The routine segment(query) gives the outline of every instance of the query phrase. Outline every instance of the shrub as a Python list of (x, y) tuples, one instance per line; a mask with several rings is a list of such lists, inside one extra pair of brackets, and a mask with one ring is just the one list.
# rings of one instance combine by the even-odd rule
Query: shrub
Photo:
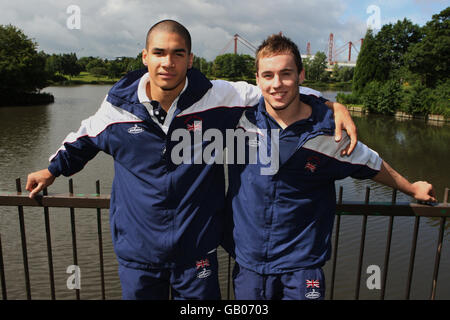
[(393, 115), (399, 109), (401, 102), (401, 95), (402, 95), (400, 83), (395, 80), (389, 80), (382, 85), (379, 92), (378, 97), (377, 113), (388, 115)]
[(361, 98), (362, 102), (367, 109), (372, 113), (376, 113), (378, 109), (378, 95), (380, 90), (381, 84), (377, 81), (372, 81), (365, 86), (364, 91)]
[(450, 79), (437, 85), (435, 89), (431, 91), (430, 95), (434, 98), (430, 108), (430, 113), (435, 114), (443, 114), (446, 118), (450, 118)]
[(435, 103), (435, 98), (433, 95), (432, 90), (426, 87), (420, 82), (417, 82), (407, 87), (403, 90), (402, 105), (402, 110), (409, 114), (416, 115), (425, 115), (430, 114), (431, 108)]
[(362, 102), (367, 109), (372, 113), (378, 113), (387, 115), (391, 115), (395, 114), (396, 110), (399, 109), (402, 101), (402, 94), (401, 87), (398, 81), (394, 80), (390, 80), (383, 83), (377, 81), (373, 81), (367, 84), (365, 88), (361, 98)]
[(352, 104), (361, 104), (362, 102), (360, 97), (355, 93), (346, 94), (342, 92), (339, 92), (336, 96), (336, 101), (341, 103), (345, 105)]

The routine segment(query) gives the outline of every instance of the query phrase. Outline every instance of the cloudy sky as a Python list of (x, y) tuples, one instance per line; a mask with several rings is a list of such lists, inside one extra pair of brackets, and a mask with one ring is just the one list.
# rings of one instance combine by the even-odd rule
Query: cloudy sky
[[(79, 56), (97, 56), (107, 58), (113, 58), (119, 56), (135, 56), (142, 50), (147, 30), (155, 23), (162, 19), (169, 18), (179, 21), (190, 30), (193, 41), (193, 53), (212, 61), (217, 55), (234, 50), (232, 45), (226, 46), (236, 33), (256, 46), (269, 34), (281, 32), (292, 39), (298, 44), (301, 51), (305, 54), (307, 42), (311, 43), (311, 53), (327, 50), (329, 34), (333, 32), (336, 49), (352, 40), (359, 49), (359, 39), (364, 36), (368, 23), (376, 23), (377, 15), (381, 25), (399, 20), (405, 17), (420, 25), (425, 24), (432, 16), (450, 5), (450, 0), (265, 0), (107, 0), (103, 1), (95, 0), (14, 0), (0, 2), (0, 24), (11, 24), (21, 29), (39, 44), (39, 49), (49, 53), (63, 53), (74, 52)], [(238, 44), (239, 53), (253, 54), (245, 47)]]

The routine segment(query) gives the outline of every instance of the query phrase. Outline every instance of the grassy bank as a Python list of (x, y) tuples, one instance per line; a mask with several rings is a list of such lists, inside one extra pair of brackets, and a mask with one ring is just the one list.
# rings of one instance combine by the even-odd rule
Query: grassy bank
[(61, 85), (63, 86), (68, 85), (91, 84), (113, 84), (117, 82), (120, 78), (109, 78), (106, 76), (97, 76), (92, 74), (88, 72), (80, 72), (80, 74), (69, 78), (66, 76), (58, 75), (51, 81), (50, 85)]

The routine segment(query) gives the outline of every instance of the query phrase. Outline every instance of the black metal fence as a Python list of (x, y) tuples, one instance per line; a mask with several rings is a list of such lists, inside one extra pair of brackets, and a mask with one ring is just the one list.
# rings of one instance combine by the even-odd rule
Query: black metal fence
[[(432, 205), (409, 203), (397, 203), (396, 198), (396, 190), (393, 191), (391, 201), (383, 203), (369, 202), (370, 188), (366, 188), (365, 202), (342, 202), (343, 190), (341, 186), (336, 207), (336, 219), (332, 259), (331, 284), (329, 289), (330, 299), (334, 299), (335, 287), (336, 269), (341, 221), (341, 216), (363, 216), (362, 223), (354, 299), (359, 299), (362, 267), (365, 245), (367, 225), (367, 217), (372, 216), (388, 216), (389, 220), (382, 278), (380, 300), (385, 298), (394, 219), (396, 217), (413, 217), (415, 222), (408, 268), (407, 284), (404, 297), (409, 300), (411, 292), (411, 285), (414, 267), (419, 226), (421, 217), (434, 217), (439, 219), (439, 234), (435, 250), (434, 268), (431, 285), (430, 299), (434, 300), (436, 295), (437, 282), (445, 229), (446, 219), (450, 214), (450, 206), (448, 202), (448, 188), (445, 189), (443, 202)], [(56, 299), (53, 263), (53, 253), (50, 229), (49, 208), (69, 208), (70, 212), (73, 264), (78, 266), (75, 209), (80, 208), (89, 208), (96, 209), (97, 219), (98, 254), (100, 267), (101, 299), (106, 299), (103, 249), (101, 209), (109, 209), (110, 195), (101, 195), (99, 181), (96, 182), (96, 194), (86, 195), (74, 195), (73, 190), (73, 183), (71, 178), (69, 182), (69, 193), (50, 195), (44, 190), (43, 195), (30, 199), (27, 193), (22, 193), (21, 182), (17, 178), (16, 183), (16, 192), (0, 193), (0, 206), (17, 207), (19, 220), (26, 295), (27, 299), (31, 299), (31, 288), (25, 223), (23, 207), (43, 207), (51, 298)], [(2, 245), (2, 239), (0, 233), (0, 277), (2, 296), (3, 301), (8, 299)], [(228, 258), (226, 292), (225, 296), (229, 299), (231, 295), (230, 291), (231, 259)], [(76, 299), (80, 299), (80, 290), (76, 289)]]

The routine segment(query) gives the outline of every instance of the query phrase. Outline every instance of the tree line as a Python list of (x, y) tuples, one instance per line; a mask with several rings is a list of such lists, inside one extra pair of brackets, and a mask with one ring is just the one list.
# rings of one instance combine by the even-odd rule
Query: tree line
[(46, 55), (45, 71), (50, 75), (53, 80), (57, 81), (64, 80), (64, 76), (73, 77), (78, 75), (82, 72), (88, 72), (97, 77), (107, 77), (111, 79), (119, 78), (128, 72), (134, 70), (144, 67), (142, 63), (142, 57), (140, 53), (136, 58), (130, 57), (118, 57), (114, 59), (106, 59), (91, 56), (78, 59), (75, 53), (70, 53), (68, 54), (58, 54)]
[[(118, 57), (114, 59), (108, 59), (97, 57), (84, 57), (78, 58), (75, 53), (49, 54), (37, 50), (39, 44), (26, 36), (23, 31), (12, 25), (0, 25), (0, 95), (4, 104), (29, 95), (37, 98), (41, 89), (49, 85), (71, 81), (82, 72), (86, 72), (98, 78), (109, 78), (115, 80), (121, 77), (130, 71), (143, 68), (141, 52), (135, 57)], [(204, 58), (195, 56), (193, 66), (201, 71), (208, 77), (212, 79), (242, 80), (255, 83), (255, 57), (245, 54), (228, 54), (218, 55), (213, 61), (208, 61)], [(313, 81), (349, 81), (353, 75), (352, 68), (335, 68), (331, 74), (325, 71), (326, 65), (326, 55), (322, 52), (318, 52), (315, 56), (304, 60), (304, 64), (307, 79)]]
[[(327, 58), (324, 52), (317, 52), (314, 57), (303, 59), (307, 84), (341, 82), (351, 83), (352, 93), (348, 95), (340, 93), (336, 99), (345, 104), (363, 104), (371, 112), (386, 114), (393, 114), (397, 111), (423, 115), (434, 113), (450, 116), (449, 98), (450, 94), (449, 66), (450, 56), (450, 7), (433, 16), (425, 26), (420, 27), (407, 19), (386, 25), (376, 34), (371, 30), (367, 31), (355, 68), (334, 66), (332, 72), (327, 71)], [(107, 77), (111, 79), (117, 79), (129, 72), (143, 67), (141, 52), (135, 57), (118, 57), (114, 59), (106, 59), (98, 57), (77, 57), (75, 53), (49, 54), (37, 50), (38, 44), (29, 38), (19, 29), (11, 25), (0, 25), (0, 97), (3, 104), (7, 102), (9, 97), (21, 97), (38, 93), (43, 88), (53, 83), (58, 83), (69, 80), (83, 72), (87, 72), (97, 77)], [(229, 80), (243, 80), (254, 83), (255, 73), (255, 58), (244, 54), (222, 54), (211, 61), (195, 56), (193, 66), (202, 71), (209, 79), (221, 78)]]
[(398, 21), (394, 24), (385, 24), (376, 35), (371, 29), (367, 31), (357, 62), (352, 83), (352, 93), (348, 95), (344, 94), (338, 94), (337, 100), (346, 104), (363, 104), (370, 112), (390, 115), (400, 111), (414, 115), (442, 114), (450, 118), (450, 81), (449, 77), (450, 67), (450, 6), (438, 14), (433, 15), (431, 20), (421, 27), (406, 19)]
[[(194, 62), (193, 66), (201, 71), (210, 78), (223, 78), (231, 80), (244, 80), (254, 82), (256, 69), (255, 64), (255, 57), (243, 54), (229, 54), (218, 55), (213, 62), (200, 57), (194, 57)], [(302, 60), (305, 71), (305, 79), (314, 82), (320, 82), (324, 83), (335, 82), (347, 82), (353, 79), (353, 67), (341, 67), (337, 64), (334, 65), (332, 72), (327, 72), (327, 58), (324, 52), (318, 52), (312, 57), (308, 57)]]

